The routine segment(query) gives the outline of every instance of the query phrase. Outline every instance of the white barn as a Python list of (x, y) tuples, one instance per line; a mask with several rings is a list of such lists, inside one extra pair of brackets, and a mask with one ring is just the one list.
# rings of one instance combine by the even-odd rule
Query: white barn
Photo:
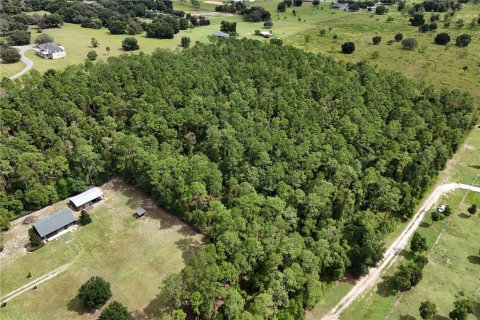
[(76, 210), (80, 210), (102, 200), (103, 199), (103, 195), (102, 191), (98, 188), (94, 187), (76, 196), (70, 198), (70, 203), (72, 207)]

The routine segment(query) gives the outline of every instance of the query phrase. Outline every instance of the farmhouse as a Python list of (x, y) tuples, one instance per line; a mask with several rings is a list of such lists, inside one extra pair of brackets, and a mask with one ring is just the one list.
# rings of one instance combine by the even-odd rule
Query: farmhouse
[(65, 57), (66, 56), (66, 52), (64, 47), (59, 44), (49, 43), (45, 43), (47, 44), (41, 44), (37, 46), (38, 52), (37, 50), (37, 55), (45, 59), (60, 59)]
[(43, 219), (36, 222), (32, 225), (35, 230), (43, 240), (47, 241), (52, 239), (56, 235), (67, 230), (75, 225), (76, 221), (74, 216), (72, 212), (69, 208), (63, 208), (55, 213)]
[(221, 31), (217, 31), (213, 33), (213, 36), (225, 38), (228, 38), (230, 35), (227, 33)]
[(81, 210), (93, 204), (94, 203), (101, 201), (103, 199), (103, 195), (102, 191), (98, 188), (94, 187), (78, 195), (71, 198), (70, 199), (70, 203), (75, 210)]
[(145, 216), (146, 212), (147, 211), (143, 208), (137, 208), (135, 212), (135, 216), (138, 218), (140, 218), (144, 216)]

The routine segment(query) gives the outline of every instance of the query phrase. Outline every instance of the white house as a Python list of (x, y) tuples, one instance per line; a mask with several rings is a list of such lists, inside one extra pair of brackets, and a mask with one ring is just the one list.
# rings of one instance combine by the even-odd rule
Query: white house
[(59, 44), (49, 43), (45, 43), (47, 44), (41, 44), (37, 46), (38, 52), (37, 50), (37, 55), (38, 55), (43, 58), (48, 59), (60, 59), (65, 57), (66, 56), (66, 52), (64, 47)]

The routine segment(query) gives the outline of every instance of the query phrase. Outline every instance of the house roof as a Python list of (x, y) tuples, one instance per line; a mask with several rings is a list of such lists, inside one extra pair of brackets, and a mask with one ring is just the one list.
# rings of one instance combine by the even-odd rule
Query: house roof
[(95, 187), (94, 187), (76, 196), (70, 198), (70, 201), (77, 207), (81, 206), (93, 200), (103, 196), (102, 192), (99, 188)]
[(75, 222), (75, 218), (72, 212), (69, 208), (63, 208), (55, 213), (37, 222), (33, 223), (33, 226), (40, 236), (43, 237), (59, 229), (60, 229), (73, 222)]
[(348, 8), (348, 3), (337, 3), (339, 2), (333, 4), (333, 8), (344, 9)]
[(219, 31), (215, 31), (213, 34), (214, 36), (221, 37), (228, 37), (231, 36), (227, 33)]
[(141, 216), (145, 214), (146, 212), (147, 211), (143, 208), (137, 208), (135, 212), (135, 213), (137, 216)]
[(36, 47), (40, 50), (43, 51), (47, 51), (50, 53), (62, 52), (65, 51), (64, 47), (63, 47), (59, 44), (50, 43), (46, 43), (44, 44), (40, 44)]

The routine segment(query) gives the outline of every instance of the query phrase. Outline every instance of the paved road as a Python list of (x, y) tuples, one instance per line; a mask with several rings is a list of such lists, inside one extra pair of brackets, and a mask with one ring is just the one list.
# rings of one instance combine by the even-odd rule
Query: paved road
[(55, 269), (48, 273), (43, 275), (40, 277), (11, 292), (8, 294), (0, 298), (0, 303), (8, 302), (10, 300), (23, 293), (28, 290), (32, 289), (33, 287), (51, 279), (57, 276), (61, 273), (68, 269), (68, 268), (71, 264), (71, 263), (60, 266), (59, 268)]
[(16, 49), (18, 49), (21, 56), (21, 61), (25, 63), (26, 65), (24, 69), (23, 69), (18, 73), (9, 78), (13, 80), (21, 76), (27, 72), (31, 69), (33, 65), (33, 61), (29, 59), (29, 58), (25, 56), (25, 52), (29, 50), (33, 49), (34, 45), (25, 45), (23, 46), (15, 46)]
[(379, 281), (383, 270), (391, 266), (398, 256), (399, 252), (405, 248), (410, 238), (423, 220), (425, 214), (438, 200), (444, 193), (449, 192), (456, 189), (467, 190), (475, 192), (480, 192), (480, 187), (462, 184), (451, 183), (441, 185), (436, 188), (424, 202), (420, 209), (411, 220), (400, 235), (390, 246), (386, 251), (383, 259), (378, 267), (370, 269), (368, 274), (360, 279), (356, 284), (342, 299), (322, 320), (337, 320), (344, 311), (358, 298), (367, 290), (375, 285)]

